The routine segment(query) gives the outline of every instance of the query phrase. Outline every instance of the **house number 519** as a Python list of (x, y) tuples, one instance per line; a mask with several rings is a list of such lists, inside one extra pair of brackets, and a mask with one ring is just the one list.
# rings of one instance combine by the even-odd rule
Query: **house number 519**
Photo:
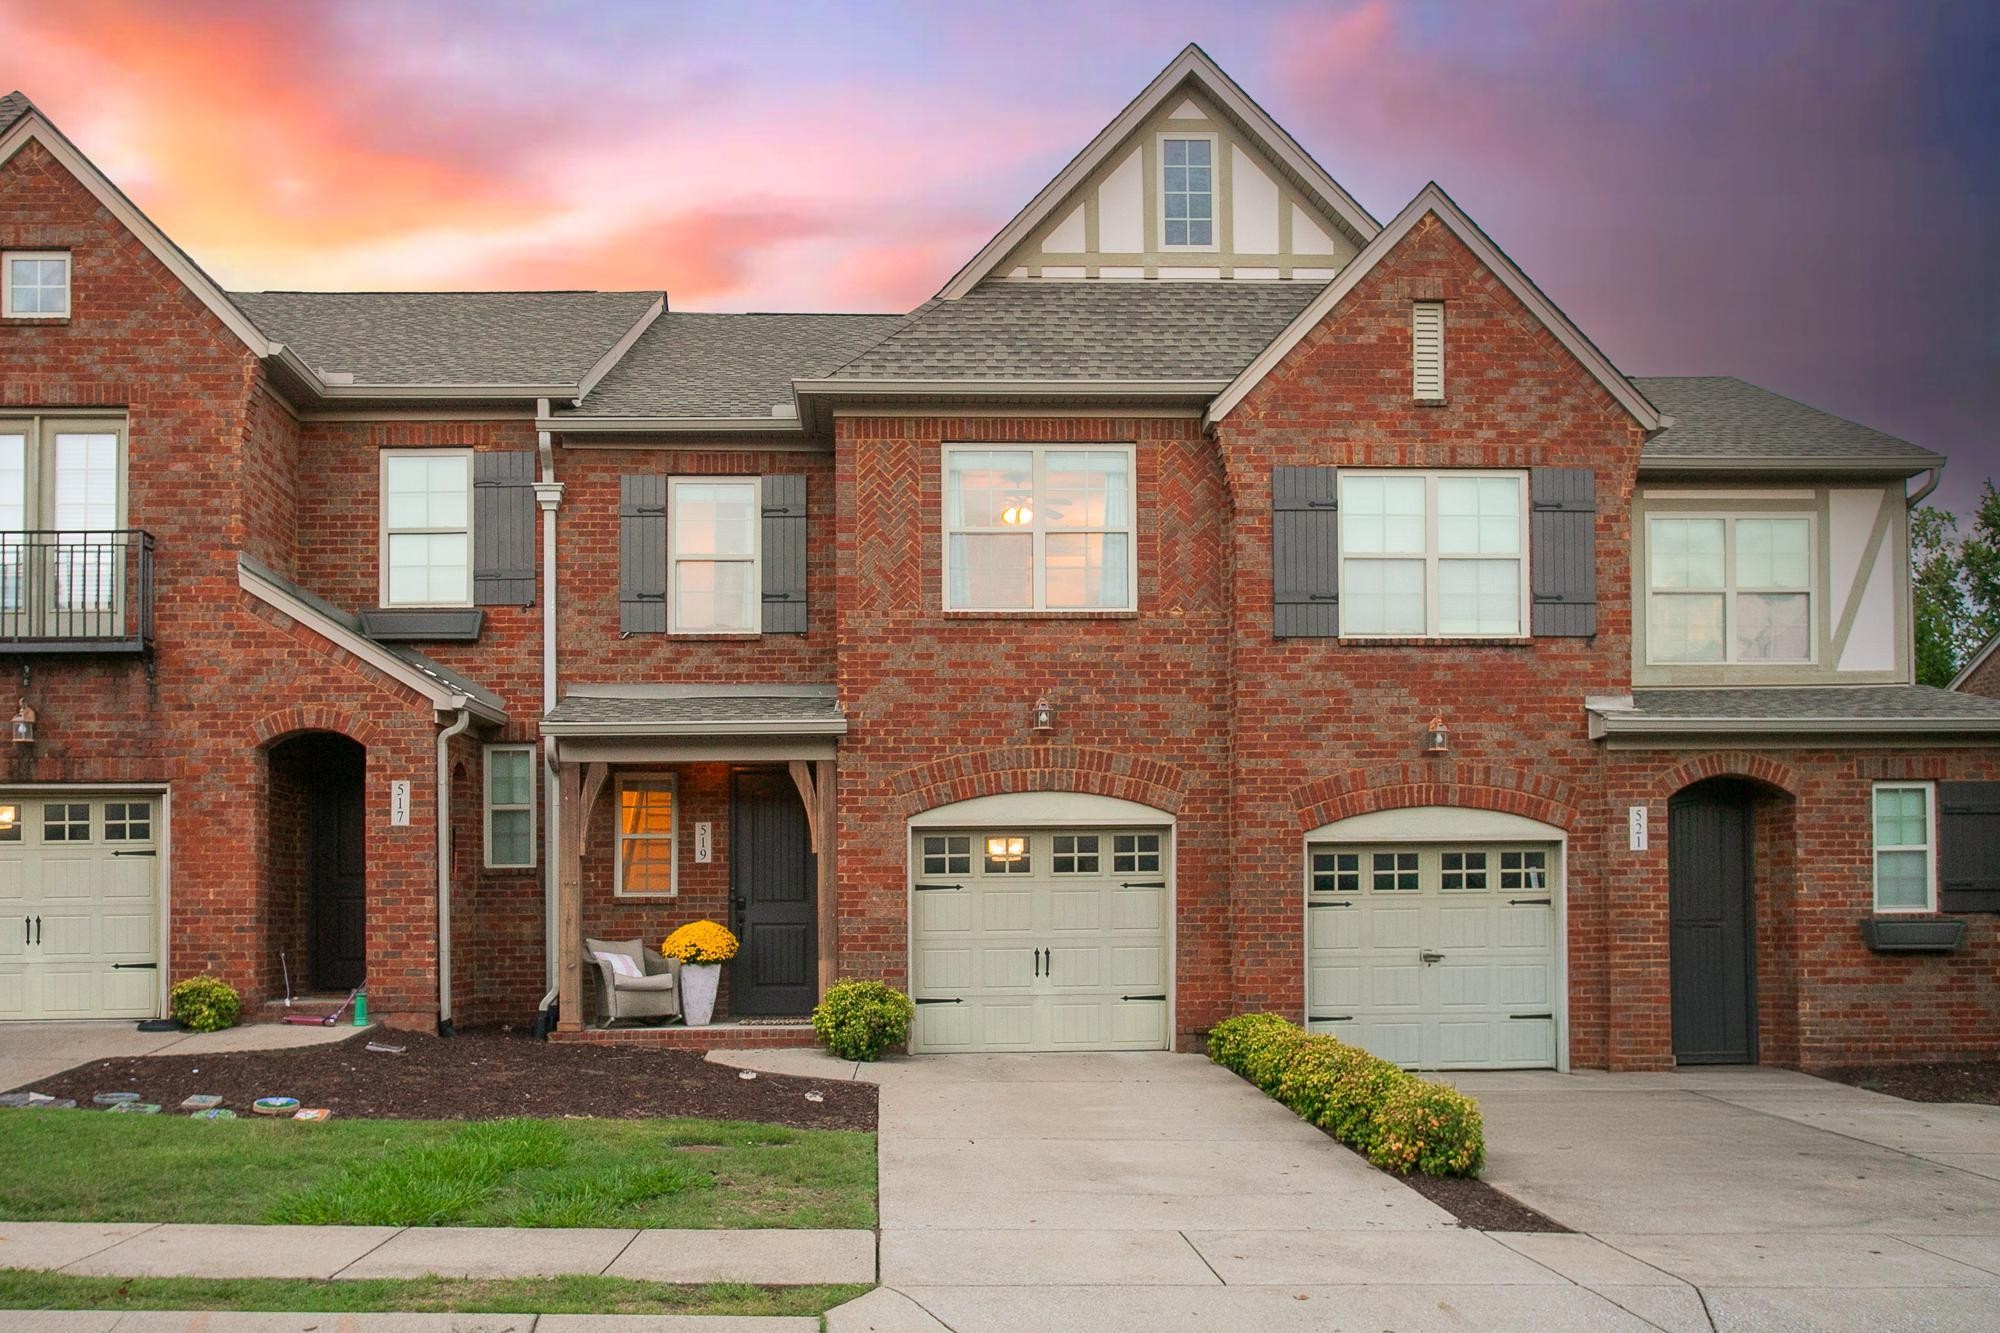
[(711, 834), (712, 826), (710, 822), (702, 821), (694, 824), (694, 859), (696, 863), (710, 863), (712, 855), (712, 839)]

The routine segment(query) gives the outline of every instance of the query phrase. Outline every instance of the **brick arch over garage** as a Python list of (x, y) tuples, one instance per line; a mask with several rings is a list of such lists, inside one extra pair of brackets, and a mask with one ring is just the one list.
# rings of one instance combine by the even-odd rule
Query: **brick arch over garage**
[(378, 740), (376, 726), (359, 713), (314, 703), (301, 703), (268, 713), (252, 725), (252, 733), (258, 746), (265, 747), (294, 735), (312, 731), (333, 732), (347, 737), (369, 748), (374, 748)]
[(1738, 777), (1752, 779), (1778, 789), (1787, 795), (1796, 798), (1802, 790), (1802, 780), (1795, 769), (1766, 755), (1737, 751), (1703, 755), (1680, 764), (1662, 775), (1654, 784), (1652, 794), (1656, 798), (1666, 798), (1697, 782), (1718, 777)]
[(1014, 746), (962, 753), (898, 773), (891, 783), (898, 814), (905, 819), (938, 806), (977, 797), (1027, 792), (1072, 792), (1113, 797), (1178, 815), (1185, 796), (1189, 776), (1176, 766), (1105, 749), (1067, 746)]
[(1301, 830), (1309, 831), (1352, 816), (1386, 810), (1425, 806), (1456, 806), (1511, 813), (1568, 831), (1577, 828), (1579, 801), (1570, 785), (1541, 775), (1482, 765), (1464, 764), (1434, 769), (1419, 765), (1402, 765), (1332, 774), (1307, 785), (1301, 792), (1296, 816)]

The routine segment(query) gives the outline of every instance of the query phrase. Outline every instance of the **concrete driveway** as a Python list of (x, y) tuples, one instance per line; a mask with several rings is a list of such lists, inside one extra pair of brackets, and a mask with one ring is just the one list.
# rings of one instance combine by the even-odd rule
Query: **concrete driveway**
[(129, 1020), (101, 1020), (93, 1021), (0, 1023), (0, 1091), (31, 1088), (35, 1082), (81, 1064), (99, 1060), (166, 1053), (187, 1054), (295, 1047), (341, 1040), (355, 1034), (351, 1025), (330, 1028), (271, 1024), (251, 1024), (204, 1035), (183, 1032), (143, 1033)]

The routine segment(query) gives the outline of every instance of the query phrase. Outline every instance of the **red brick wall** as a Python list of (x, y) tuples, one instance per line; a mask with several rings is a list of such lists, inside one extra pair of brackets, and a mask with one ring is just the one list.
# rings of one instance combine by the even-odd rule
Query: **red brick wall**
[(2000, 698), (2000, 650), (1996, 650), (1959, 686), (1960, 690), (1967, 693), (1989, 697)]

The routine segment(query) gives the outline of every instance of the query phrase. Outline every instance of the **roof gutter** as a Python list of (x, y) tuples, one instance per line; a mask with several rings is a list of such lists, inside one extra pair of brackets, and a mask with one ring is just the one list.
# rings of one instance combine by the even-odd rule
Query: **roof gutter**
[(1928, 469), (1928, 480), (1914, 493), (1906, 496), (1906, 509), (1913, 510), (1935, 491), (1942, 479), (1943, 465), (1941, 464)]
[(1743, 736), (1759, 735), (1813, 737), (1831, 735), (1902, 735), (1944, 733), (2000, 734), (2000, 718), (1758, 718), (1716, 717), (1696, 718), (1649, 716), (1614, 711), (1606, 713), (1590, 712), (1588, 733), (1593, 741), (1617, 736)]
[(1642, 450), (1639, 462), (1639, 475), (1656, 477), (1695, 473), (1732, 475), (1759, 474), (1796, 474), (1895, 477), (1903, 478), (1942, 468), (1943, 460), (1933, 453), (1877, 458), (1841, 458), (1793, 456), (1761, 458), (1719, 455), (1685, 456), (1649, 456)]
[(577, 738), (781, 736), (842, 736), (848, 732), (847, 720), (843, 717), (827, 719), (755, 719), (636, 722), (541, 722), (543, 736)]
[(799, 434), (805, 428), (797, 416), (745, 417), (687, 417), (543, 415), (537, 418), (536, 428), (541, 431), (554, 431), (568, 434), (629, 433), (657, 434), (683, 432), (706, 434)]

